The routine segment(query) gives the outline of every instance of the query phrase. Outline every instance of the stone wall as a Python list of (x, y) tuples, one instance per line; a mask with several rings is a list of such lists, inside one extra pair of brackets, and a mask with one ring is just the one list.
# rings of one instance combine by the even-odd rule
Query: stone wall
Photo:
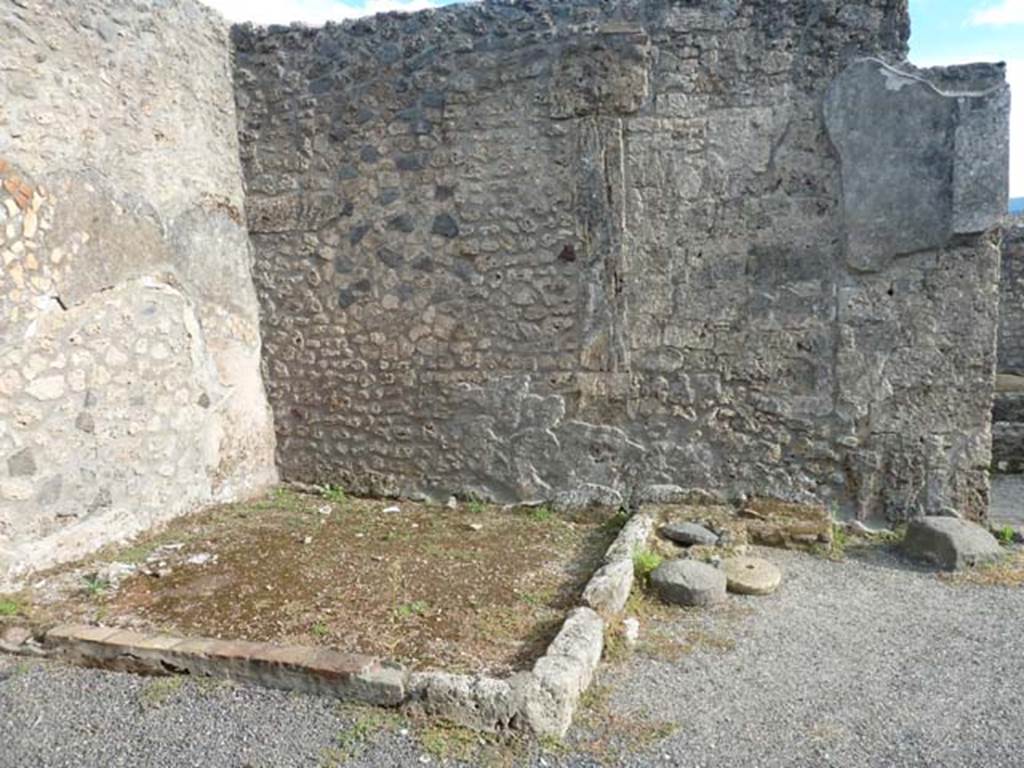
[(993, 424), (992, 471), (1010, 473), (1024, 473), (1024, 216), (1010, 217), (1003, 233), (999, 309), (996, 389), (993, 405)]
[(998, 337), (997, 372), (1003, 374), (1024, 375), (1024, 215), (1011, 218), (1004, 231), (1002, 251)]
[(275, 480), (272, 424), (260, 374), (258, 309), (251, 278), (251, 247), (246, 234), (227, 28), (222, 21), (193, 0), (174, 0), (148, 5), (128, 0), (93, 2), (0, 2), (0, 259), (0, 583), (16, 579), (25, 570), (79, 555), (209, 501), (239, 497)]
[(835, 504), (850, 514), (899, 518), (950, 504), (978, 517), (986, 510), (998, 253), (987, 231), (1006, 207), (1007, 92), (1000, 64), (918, 71), (899, 63), (906, 53), (908, 15), (903, 0), (781, 3), (767, 0), (585, 2), (541, 0), (451, 7), (409, 16), (390, 15), (317, 29), (236, 27), (236, 94), (270, 396), (275, 409), (279, 467), (290, 480), (339, 482), (359, 492), (445, 499), (450, 492), (505, 501), (608, 502), (677, 498), (696, 490), (729, 496), (752, 494)]

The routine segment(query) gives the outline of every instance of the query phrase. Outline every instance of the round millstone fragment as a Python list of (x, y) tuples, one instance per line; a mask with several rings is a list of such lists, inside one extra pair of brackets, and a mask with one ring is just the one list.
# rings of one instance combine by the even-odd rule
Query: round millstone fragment
[(775, 591), (781, 582), (782, 575), (780, 570), (770, 562), (761, 558), (741, 556), (728, 558), (723, 561), (722, 568), (726, 577), (728, 590), (737, 594), (754, 595), (768, 595)]
[(719, 537), (703, 526), (692, 522), (669, 523), (661, 527), (660, 531), (663, 536), (677, 543), (685, 545), (708, 545), (713, 546), (718, 543)]
[(650, 578), (652, 587), (661, 599), (668, 603), (686, 606), (701, 606), (714, 604), (724, 601), (726, 597), (726, 578), (724, 572), (708, 564), (690, 559), (674, 559), (664, 563), (653, 571)]

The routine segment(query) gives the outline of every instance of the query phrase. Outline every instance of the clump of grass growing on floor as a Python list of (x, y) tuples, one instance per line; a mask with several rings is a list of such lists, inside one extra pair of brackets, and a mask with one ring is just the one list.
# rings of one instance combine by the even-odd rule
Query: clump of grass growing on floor
[(83, 577), (84, 586), (87, 593), (92, 597), (99, 597), (108, 590), (111, 586), (110, 582), (106, 579), (101, 577), (97, 574), (89, 574)]
[(647, 550), (641, 550), (636, 553), (633, 559), (635, 576), (640, 583), (645, 586), (649, 583), (651, 573), (663, 562), (662, 556), (655, 552)]
[(551, 521), (554, 517), (554, 513), (550, 506), (546, 504), (530, 508), (528, 514), (531, 520), (535, 522), (543, 523)]
[(19, 612), (20, 608), (19, 604), (16, 601), (8, 599), (0, 599), (0, 617), (9, 617), (14, 616)]
[(343, 716), (354, 718), (351, 726), (340, 732), (335, 741), (335, 745), (322, 751), (321, 756), (321, 768), (336, 768), (361, 755), (368, 745), (369, 741), (382, 731), (398, 722), (399, 718), (392, 714), (354, 705), (340, 705), (338, 712)]
[(181, 689), (184, 683), (184, 677), (177, 676), (154, 679), (146, 683), (141, 692), (140, 701), (144, 709), (156, 709), (163, 705)]
[(329, 502), (341, 504), (345, 503), (349, 499), (344, 489), (339, 486), (330, 484), (327, 484), (321, 487), (320, 496)]
[(322, 621), (316, 621), (310, 629), (310, 634), (317, 638), (324, 638), (328, 633), (328, 626)]
[(414, 616), (420, 616), (426, 613), (429, 608), (428, 602), (418, 600), (399, 605), (395, 610), (395, 613), (398, 618), (408, 618)]
[(830, 547), (830, 551), (833, 556), (842, 558), (844, 556), (848, 542), (848, 535), (844, 526), (833, 521), (832, 528), (832, 534)]
[(1014, 542), (1015, 538), (1015, 532), (1012, 526), (1008, 525), (1004, 525), (997, 533), (997, 537), (1001, 544), (1008, 546)]
[(442, 723), (425, 728), (420, 734), (420, 740), (424, 750), (427, 754), (442, 762), (456, 761), (465, 763), (471, 761), (482, 742), (481, 738), (476, 732), (460, 726), (446, 723)]
[(465, 502), (466, 510), (470, 513), (476, 515), (483, 514), (486, 510), (486, 506), (483, 500), (478, 496), (472, 493), (471, 493), (466, 496)]

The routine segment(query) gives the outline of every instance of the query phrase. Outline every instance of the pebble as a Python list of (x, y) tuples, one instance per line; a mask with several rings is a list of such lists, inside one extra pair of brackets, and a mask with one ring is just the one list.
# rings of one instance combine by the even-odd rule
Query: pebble
[(623, 629), (623, 638), (627, 647), (631, 648), (635, 648), (639, 639), (640, 624), (638, 619), (634, 617), (627, 617), (622, 621)]
[(399, 513), (401, 510), (399, 506), (390, 506), (381, 510), (385, 513)]

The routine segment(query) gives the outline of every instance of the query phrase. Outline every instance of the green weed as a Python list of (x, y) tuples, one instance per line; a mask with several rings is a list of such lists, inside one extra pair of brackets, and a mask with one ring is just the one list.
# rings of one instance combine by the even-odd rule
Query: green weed
[(473, 758), (481, 741), (480, 736), (475, 732), (463, 727), (445, 723), (426, 727), (420, 735), (420, 740), (425, 752), (441, 762), (453, 761), (468, 762)]
[(19, 612), (20, 608), (18, 603), (12, 600), (4, 599), (0, 599), (0, 617), (9, 617), (14, 616)]
[(633, 558), (634, 564), (634, 572), (636, 577), (642, 584), (646, 585), (649, 581), (650, 575), (663, 561), (662, 556), (655, 552), (647, 550), (643, 550), (636, 553)]
[(551, 521), (554, 517), (554, 511), (546, 504), (530, 508), (528, 515), (533, 522), (543, 523)]
[(365, 750), (370, 740), (388, 727), (399, 721), (393, 714), (375, 711), (344, 704), (339, 710), (339, 715), (355, 717), (352, 725), (338, 734), (335, 745), (326, 749), (321, 752), (321, 768), (336, 768), (361, 755)]
[(348, 499), (347, 495), (343, 488), (336, 485), (328, 484), (321, 487), (320, 493), (322, 498), (333, 503), (344, 504)]
[(93, 597), (98, 597), (108, 590), (112, 584), (106, 579), (102, 578), (97, 574), (90, 574), (83, 577), (85, 589), (88, 594)]
[(399, 605), (395, 610), (395, 615), (399, 618), (408, 618), (414, 616), (420, 616), (426, 613), (430, 606), (424, 601), (418, 600)]
[(1013, 543), (1015, 539), (1015, 531), (1011, 525), (1004, 525), (997, 533), (998, 540), (1005, 546), (1007, 546)]

